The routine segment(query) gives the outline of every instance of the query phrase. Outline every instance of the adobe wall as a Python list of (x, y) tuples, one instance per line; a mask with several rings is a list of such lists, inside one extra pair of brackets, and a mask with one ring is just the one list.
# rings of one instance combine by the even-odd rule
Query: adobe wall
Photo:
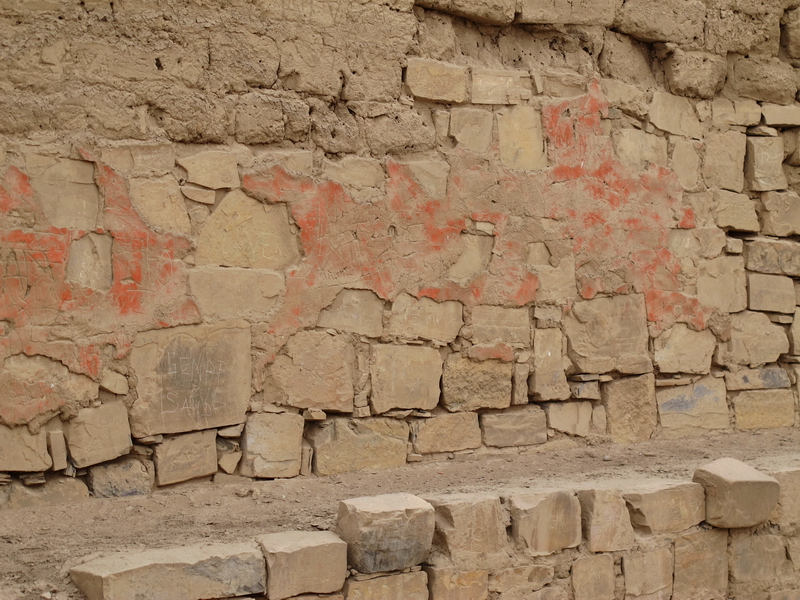
[(795, 321), (800, 273), (800, 106), (795, 101), (800, 50), (800, 12), (795, 1), (605, 0), (590, 3), (438, 0), (230, 2), (223, 12), (213, 2), (0, 0), (0, 358), (0, 481), (0, 506), (18, 506), (26, 484), (69, 487), (76, 497), (125, 495), (221, 472), (265, 479), (386, 468), (450, 454), (556, 443), (622, 443), (795, 425), (800, 341)]

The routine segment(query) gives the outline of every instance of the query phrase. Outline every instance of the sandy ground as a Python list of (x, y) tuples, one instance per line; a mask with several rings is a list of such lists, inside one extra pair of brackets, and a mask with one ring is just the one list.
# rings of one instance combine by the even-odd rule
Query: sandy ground
[(800, 429), (778, 429), (761, 432), (724, 434), (708, 438), (649, 442), (640, 444), (569, 447), (561, 441), (530, 449), (460, 455), (448, 460), (413, 464), (393, 470), (324, 477), (303, 477), (287, 480), (261, 481), (242, 480), (225, 484), (195, 481), (162, 489), (151, 496), (115, 499), (92, 499), (78, 504), (0, 511), (0, 600), (39, 599), (77, 600), (85, 598), (69, 581), (68, 569), (88, 555), (124, 550), (174, 546), (213, 541), (245, 541), (258, 534), (297, 529), (326, 529), (332, 526), (339, 499), (403, 491), (417, 494), (563, 485), (569, 487), (588, 487), (622, 478), (628, 482), (654, 478), (690, 479), (696, 467), (717, 458), (729, 455), (766, 470), (784, 467), (800, 467)]

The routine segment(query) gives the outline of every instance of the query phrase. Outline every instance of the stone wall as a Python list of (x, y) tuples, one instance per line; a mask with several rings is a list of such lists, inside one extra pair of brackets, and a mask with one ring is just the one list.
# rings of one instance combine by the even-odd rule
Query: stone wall
[(0, 483), (0, 506), (22, 502), (27, 484), (64, 484), (80, 494), (125, 495), (219, 472), (269, 478), (383, 468), (460, 453), (550, 444), (621, 443), (794, 425), (797, 411), (800, 275), (800, 105), (795, 102), (800, 54), (800, 9), (794, 1), (607, 0), (579, 2), (419, 0), (230, 1), (223, 12), (213, 2), (160, 0), (0, 0), (0, 395)]

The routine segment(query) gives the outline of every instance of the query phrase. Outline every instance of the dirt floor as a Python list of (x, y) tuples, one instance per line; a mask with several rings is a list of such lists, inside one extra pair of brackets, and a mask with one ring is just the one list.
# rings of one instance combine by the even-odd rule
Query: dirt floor
[(584, 487), (613, 480), (670, 479), (690, 479), (696, 467), (719, 457), (730, 456), (766, 470), (782, 467), (800, 467), (800, 429), (781, 429), (750, 433), (731, 433), (700, 439), (652, 441), (640, 444), (576, 447), (570, 439), (520, 451), (465, 454), (438, 461), (413, 464), (393, 470), (324, 477), (302, 477), (288, 480), (256, 481), (244, 480), (223, 484), (199, 480), (162, 489), (150, 496), (115, 499), (92, 499), (78, 504), (14, 510), (0, 510), (0, 600), (37, 599), (79, 600), (85, 597), (69, 582), (68, 569), (88, 555), (124, 550), (164, 547), (212, 541), (245, 541), (259, 534), (296, 529), (327, 529), (332, 527), (339, 499), (396, 492), (416, 493), (497, 490), (505, 488), (555, 486)]

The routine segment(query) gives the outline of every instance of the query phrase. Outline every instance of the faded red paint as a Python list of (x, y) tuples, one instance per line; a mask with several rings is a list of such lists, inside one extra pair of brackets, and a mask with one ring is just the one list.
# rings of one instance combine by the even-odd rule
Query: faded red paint
[(514, 349), (506, 343), (501, 342), (493, 345), (479, 345), (471, 346), (468, 350), (468, 354), (470, 358), (480, 361), (491, 360), (499, 360), (503, 362), (514, 362), (516, 359)]

